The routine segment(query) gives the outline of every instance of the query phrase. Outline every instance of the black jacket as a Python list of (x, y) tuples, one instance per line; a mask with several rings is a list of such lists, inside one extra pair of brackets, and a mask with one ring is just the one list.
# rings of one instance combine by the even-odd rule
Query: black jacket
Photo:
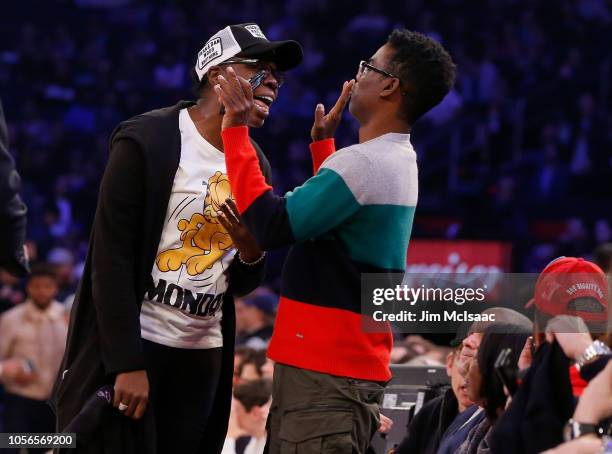
[[(63, 429), (81, 409), (85, 401), (102, 385), (113, 384), (118, 373), (146, 368), (141, 344), (139, 314), (144, 294), (149, 285), (175, 174), (179, 164), (181, 142), (178, 120), (179, 111), (194, 103), (180, 102), (174, 106), (145, 113), (121, 123), (114, 131), (110, 143), (110, 156), (102, 181), (83, 277), (79, 285), (72, 310), (66, 350), (50, 402), (56, 412), (59, 432)], [(229, 287), (224, 296), (222, 326), (224, 348), (220, 382), (200, 453), (217, 453), (221, 451), (226, 431), (230, 408), (235, 328), (235, 315), (232, 295), (242, 295), (255, 289), (263, 279), (264, 265), (250, 267), (243, 265), (236, 258), (229, 267)], [(154, 423), (149, 410), (141, 421), (130, 420), (110, 408), (103, 421), (103, 428), (88, 448), (78, 451), (114, 454), (138, 452), (154, 453)], [(264, 174), (270, 174), (268, 162), (260, 152), (260, 162)]]
[(20, 178), (15, 168), (15, 164), (8, 150), (8, 135), (1, 100), (0, 103), (0, 267), (17, 276), (24, 276), (28, 271), (28, 267), (23, 250), (26, 232), (26, 208), (18, 194), (20, 186)]
[(425, 404), (409, 424), (408, 433), (400, 445), (395, 451), (396, 454), (434, 454), (436, 453), (442, 436), (446, 430), (458, 413), (458, 402), (453, 392), (452, 388), (448, 388), (443, 395), (436, 397)]
[(553, 344), (546, 343), (540, 346), (526, 375), (518, 390), (513, 396), (511, 405), (501, 416), (494, 426), (490, 441), (491, 451), (497, 454), (512, 454), (516, 453), (535, 454), (554, 447), (563, 442), (562, 431), (565, 423), (572, 415), (575, 403), (570, 382), (569, 371), (570, 361), (564, 354), (556, 340)]

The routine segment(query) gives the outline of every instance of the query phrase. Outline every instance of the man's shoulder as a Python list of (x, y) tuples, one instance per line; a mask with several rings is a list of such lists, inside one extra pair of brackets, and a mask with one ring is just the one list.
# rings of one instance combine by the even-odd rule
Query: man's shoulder
[(2, 313), (0, 317), (0, 321), (5, 323), (14, 322), (20, 320), (23, 316), (26, 310), (27, 302), (23, 302), (18, 304), (14, 307)]
[(321, 167), (343, 172), (352, 168), (355, 169), (359, 169), (363, 170), (368, 168), (372, 163), (370, 158), (364, 151), (360, 144), (354, 144), (337, 150), (328, 157), (323, 163)]
[(168, 129), (178, 129), (178, 115), (181, 110), (194, 104), (192, 101), (181, 101), (174, 105), (149, 111), (132, 117), (122, 122), (116, 127), (111, 136), (111, 142), (120, 139), (132, 139), (141, 142), (147, 138), (161, 134), (166, 134)]

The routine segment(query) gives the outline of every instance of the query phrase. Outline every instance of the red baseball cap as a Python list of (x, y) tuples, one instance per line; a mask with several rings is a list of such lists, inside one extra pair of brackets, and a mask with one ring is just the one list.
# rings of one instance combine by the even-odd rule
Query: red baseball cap
[[(559, 257), (548, 264), (539, 276), (536, 283), (534, 298), (527, 303), (526, 307), (530, 307), (534, 304), (539, 311), (550, 316), (563, 315), (572, 315), (577, 316), (588, 322), (608, 322), (608, 285), (606, 276), (599, 266), (582, 258), (570, 257)], [(587, 307), (581, 304), (577, 307), (572, 302), (579, 298), (590, 298), (594, 301), (592, 307)]]

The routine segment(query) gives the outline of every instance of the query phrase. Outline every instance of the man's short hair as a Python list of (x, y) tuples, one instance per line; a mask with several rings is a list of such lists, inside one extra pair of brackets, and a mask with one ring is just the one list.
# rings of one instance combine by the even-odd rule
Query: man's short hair
[(441, 102), (454, 85), (456, 74), (456, 67), (447, 51), (436, 41), (420, 33), (407, 30), (396, 29), (389, 36), (387, 42), (395, 52), (392, 58), (390, 71), (400, 78), (403, 98), (403, 114), (408, 123), (412, 124), (428, 111)]
[(55, 282), (57, 282), (57, 274), (54, 266), (47, 263), (38, 263), (40, 264), (33, 265), (30, 276), (29, 275), (28, 281), (29, 281), (37, 277), (47, 277), (51, 279)]
[(251, 411), (253, 407), (265, 405), (271, 397), (272, 391), (272, 387), (270, 381), (265, 379), (260, 379), (247, 382), (236, 386), (234, 390), (234, 396), (245, 408), (247, 412)]

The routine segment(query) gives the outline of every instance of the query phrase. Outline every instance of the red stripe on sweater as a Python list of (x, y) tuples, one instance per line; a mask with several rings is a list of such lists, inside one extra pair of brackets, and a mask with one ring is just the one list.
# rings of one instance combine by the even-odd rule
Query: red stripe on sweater
[(334, 138), (330, 138), (310, 143), (310, 146), (309, 146), (311, 153), (313, 165), (313, 175), (316, 175), (321, 165), (335, 150), (335, 143)]
[(281, 296), (273, 335), (268, 350), (268, 356), (275, 361), (284, 364), (333, 375), (376, 381), (388, 381), (391, 377), (389, 366), (390, 354), (393, 344), (391, 332), (377, 333), (366, 333), (362, 328), (362, 316), (353, 312), (303, 303)]
[(262, 194), (267, 191), (273, 188), (266, 183), (260, 168), (256, 152), (250, 141), (247, 125), (223, 129), (221, 133), (223, 142), (227, 171), (230, 184), (240, 215)]

